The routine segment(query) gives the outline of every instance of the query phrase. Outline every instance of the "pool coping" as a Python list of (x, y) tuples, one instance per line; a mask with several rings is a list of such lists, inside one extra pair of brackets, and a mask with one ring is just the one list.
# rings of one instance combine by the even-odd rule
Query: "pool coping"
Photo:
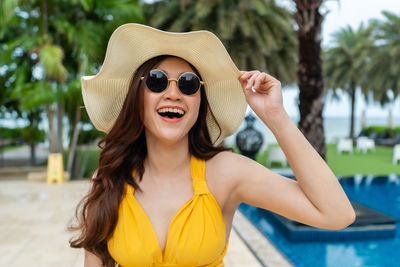
[(238, 209), (235, 213), (232, 225), (233, 230), (236, 232), (239, 237), (248, 248), (262, 266), (272, 266), (291, 267), (295, 266), (286, 255), (282, 253), (279, 249), (267, 236), (263, 235), (261, 231)]

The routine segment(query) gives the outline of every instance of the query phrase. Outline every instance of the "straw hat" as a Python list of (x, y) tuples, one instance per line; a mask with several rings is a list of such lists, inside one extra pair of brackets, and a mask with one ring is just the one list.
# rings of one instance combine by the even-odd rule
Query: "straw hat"
[(120, 112), (134, 73), (140, 65), (151, 58), (161, 55), (173, 55), (184, 59), (189, 62), (197, 69), (205, 83), (205, 91), (212, 111), (221, 129), (221, 134), (218, 139), (219, 131), (217, 126), (208, 113), (207, 118), (207, 125), (213, 145), (221, 143), (225, 137), (232, 135), (239, 127), (244, 117), (247, 105), (241, 85), (238, 79), (240, 73), (222, 43), (217, 36), (207, 30), (179, 33), (162, 31), (145, 25), (130, 23), (118, 27), (113, 33), (108, 44), (104, 62), (99, 72), (93, 76), (85, 76), (81, 77), (83, 100), (89, 116), (94, 126), (99, 130), (108, 133), (113, 126)]

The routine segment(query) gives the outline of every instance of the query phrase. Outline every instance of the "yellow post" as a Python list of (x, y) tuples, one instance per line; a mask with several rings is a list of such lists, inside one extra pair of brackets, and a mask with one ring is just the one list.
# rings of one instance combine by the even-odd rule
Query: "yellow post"
[(57, 182), (60, 183), (64, 182), (64, 173), (63, 162), (63, 158), (61, 153), (50, 153), (48, 157), (47, 172), (47, 183)]

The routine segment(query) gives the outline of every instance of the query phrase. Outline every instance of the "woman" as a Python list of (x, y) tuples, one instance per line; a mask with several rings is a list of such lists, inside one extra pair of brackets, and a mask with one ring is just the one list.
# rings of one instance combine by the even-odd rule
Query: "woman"
[[(266, 73), (258, 71), (238, 71), (222, 44), (211, 32), (169, 33), (138, 24), (126, 24), (117, 29), (110, 39), (104, 64), (95, 77), (82, 77), (82, 89), (86, 108), (95, 127), (109, 134), (98, 145), (103, 145), (97, 171), (94, 175), (89, 193), (82, 202), (80, 236), (71, 242), (72, 247), (85, 248), (85, 266), (176, 266), (223, 266), (223, 258), (226, 253), (234, 212), (242, 202), (269, 210), (296, 221), (316, 227), (335, 230), (345, 228), (355, 220), (354, 210), (333, 173), (292, 122), (283, 108), (280, 82)], [(274, 134), (288, 160), (297, 180), (288, 179), (245, 157), (231, 152), (218, 144), (238, 128), (243, 119), (247, 103)]]

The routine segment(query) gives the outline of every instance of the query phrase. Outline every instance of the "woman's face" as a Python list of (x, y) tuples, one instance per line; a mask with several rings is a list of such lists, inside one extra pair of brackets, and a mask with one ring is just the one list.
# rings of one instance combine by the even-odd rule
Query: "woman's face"
[[(187, 137), (189, 131), (197, 120), (201, 98), (199, 89), (194, 95), (185, 95), (180, 91), (176, 82), (171, 80), (168, 86), (164, 91), (157, 93), (150, 91), (145, 84), (144, 87), (144, 126), (146, 130), (146, 139), (149, 140), (149, 138), (158, 140), (170, 144), (175, 143)], [(188, 63), (182, 59), (178, 58), (167, 58), (153, 68), (162, 70), (167, 74), (168, 78), (178, 79), (181, 73), (187, 72), (191, 72), (195, 73)], [(177, 117), (169, 118), (165, 113), (169, 108), (178, 109), (180, 113), (184, 113), (182, 117)]]

